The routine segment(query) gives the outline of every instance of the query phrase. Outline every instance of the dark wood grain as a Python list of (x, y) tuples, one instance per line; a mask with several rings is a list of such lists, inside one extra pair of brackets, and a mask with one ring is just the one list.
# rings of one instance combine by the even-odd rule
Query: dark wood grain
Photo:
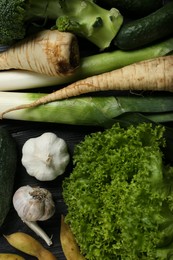
[[(63, 201), (62, 194), (62, 182), (65, 177), (69, 175), (73, 168), (72, 161), (72, 157), (75, 145), (83, 140), (84, 136), (100, 129), (96, 127), (74, 126), (70, 125), (52, 124), (24, 122), (20, 121), (4, 120), (0, 122), (0, 127), (6, 127), (16, 141), (18, 152), (18, 163), (17, 167), (15, 180), (14, 191), (21, 186), (29, 184), (30, 185), (43, 187), (48, 189), (52, 193), (55, 203), (56, 207), (56, 211), (53, 217), (47, 221), (39, 222), (39, 225), (46, 231), (48, 235), (53, 237), (53, 245), (49, 247), (46, 245), (44, 241), (40, 238), (23, 223), (17, 215), (12, 204), (8, 215), (3, 225), (0, 230), (0, 253), (16, 253), (22, 256), (27, 260), (37, 259), (27, 255), (20, 252), (21, 251), (16, 250), (9, 245), (3, 236), (3, 234), (7, 235), (8, 234), (19, 231), (25, 232), (31, 235), (41, 242), (43, 246), (50, 250), (59, 260), (65, 260), (65, 258), (61, 246), (59, 237), (60, 227), (60, 218), (61, 214), (66, 214), (67, 209)], [(71, 156), (71, 160), (64, 174), (53, 181), (47, 182), (42, 182), (37, 180), (33, 177), (29, 176), (26, 172), (25, 168), (21, 165), (21, 154), (22, 147), (25, 141), (30, 138), (38, 136), (47, 131), (50, 131), (55, 133), (66, 141), (68, 146), (69, 152)]]

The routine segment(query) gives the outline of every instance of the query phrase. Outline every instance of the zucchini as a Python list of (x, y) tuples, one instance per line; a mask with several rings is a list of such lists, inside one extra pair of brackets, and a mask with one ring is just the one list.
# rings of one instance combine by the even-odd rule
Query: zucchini
[(0, 227), (1, 227), (9, 211), (11, 205), (12, 193), (13, 193), (14, 179), (16, 170), (17, 162), (17, 149), (15, 141), (8, 131), (4, 128), (0, 128)]
[(149, 15), (139, 19), (131, 21), (127, 23), (123, 24), (119, 31), (114, 40), (114, 44), (120, 49), (124, 50), (128, 50), (137, 49), (141, 47), (170, 36), (173, 32), (173, 1), (166, 3), (163, 7), (162, 7)]
[(141, 0), (143, 1), (135, 0), (97, 0), (96, 2), (104, 7), (111, 8), (116, 8), (124, 15), (128, 17), (142, 17), (147, 15), (155, 11), (164, 5), (162, 0)]

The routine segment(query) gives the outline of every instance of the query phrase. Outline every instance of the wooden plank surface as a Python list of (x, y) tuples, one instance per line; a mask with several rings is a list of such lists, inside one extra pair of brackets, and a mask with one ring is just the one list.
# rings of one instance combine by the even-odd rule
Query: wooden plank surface
[[(67, 209), (63, 201), (62, 194), (62, 182), (64, 178), (69, 175), (72, 170), (72, 156), (75, 144), (79, 142), (83, 139), (85, 135), (98, 130), (97, 127), (74, 126), (57, 124), (53, 124), (30, 122), (4, 120), (0, 122), (0, 127), (4, 127), (8, 129), (8, 130), (15, 139), (17, 144), (18, 154), (18, 163), (17, 167), (15, 183), (14, 187), (14, 191), (21, 186), (26, 185), (30, 185), (43, 187), (48, 189), (52, 193), (56, 206), (56, 211), (54, 216), (50, 220), (42, 222), (39, 222), (39, 225), (46, 231), (49, 236), (53, 236), (53, 245), (49, 247), (46, 245), (44, 241), (40, 238), (23, 223), (18, 216), (12, 205), (9, 213), (3, 225), (0, 229), (0, 253), (16, 253), (22, 256), (27, 260), (37, 259), (36, 258), (29, 256), (18, 251), (11, 247), (7, 242), (3, 236), (3, 234), (7, 235), (8, 234), (19, 231), (25, 232), (31, 235), (37, 239), (56, 256), (58, 260), (65, 260), (64, 254), (63, 254), (59, 238), (60, 224), (60, 218), (61, 214), (65, 214)], [(67, 143), (69, 151), (71, 156), (71, 160), (64, 174), (53, 181), (47, 182), (42, 182), (37, 180), (33, 177), (29, 176), (26, 172), (25, 168), (21, 165), (21, 153), (22, 147), (25, 141), (30, 138), (38, 136), (47, 131), (54, 132), (60, 137), (64, 139)]]

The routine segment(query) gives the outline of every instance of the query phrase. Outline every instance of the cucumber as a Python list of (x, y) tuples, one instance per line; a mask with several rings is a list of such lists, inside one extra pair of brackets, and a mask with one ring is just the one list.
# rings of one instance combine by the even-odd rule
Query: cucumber
[(17, 163), (17, 149), (15, 141), (8, 131), (4, 128), (0, 128), (0, 227), (1, 227), (9, 211), (11, 204), (12, 195), (13, 191), (14, 181)]
[(139, 19), (123, 24), (119, 31), (114, 40), (114, 44), (120, 49), (125, 50), (129, 50), (136, 49), (151, 43), (155, 41), (160, 40), (173, 34), (173, 1), (166, 3), (163, 7), (162, 7), (149, 15)]
[(99, 5), (99, 3), (103, 6), (108, 8), (112, 8), (112, 7), (116, 8), (124, 15), (128, 17), (142, 17), (147, 15), (155, 11), (161, 7), (162, 7), (163, 3), (163, 1), (161, 0), (141, 0), (143, 1), (137, 0), (98, 0), (96, 1)]

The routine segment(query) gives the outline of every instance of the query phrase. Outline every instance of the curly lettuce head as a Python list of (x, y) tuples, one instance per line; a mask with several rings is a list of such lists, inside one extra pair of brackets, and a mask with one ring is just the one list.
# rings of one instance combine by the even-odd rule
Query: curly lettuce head
[(167, 259), (168, 255), (172, 252), (168, 245), (173, 241), (173, 228), (170, 228), (173, 218), (171, 206), (171, 181), (173, 181), (173, 168), (164, 165), (164, 161), (162, 149), (165, 145), (164, 134), (164, 127), (160, 126), (153, 127), (150, 123), (144, 123), (137, 126), (131, 126), (126, 129), (121, 128), (119, 124), (115, 124), (112, 128), (86, 136), (85, 140), (76, 146), (74, 153), (74, 168), (69, 177), (64, 180), (63, 187), (63, 196), (68, 208), (68, 212), (66, 218), (86, 259), (93, 260), (106, 260), (127, 259), (131, 260), (144, 259)]

